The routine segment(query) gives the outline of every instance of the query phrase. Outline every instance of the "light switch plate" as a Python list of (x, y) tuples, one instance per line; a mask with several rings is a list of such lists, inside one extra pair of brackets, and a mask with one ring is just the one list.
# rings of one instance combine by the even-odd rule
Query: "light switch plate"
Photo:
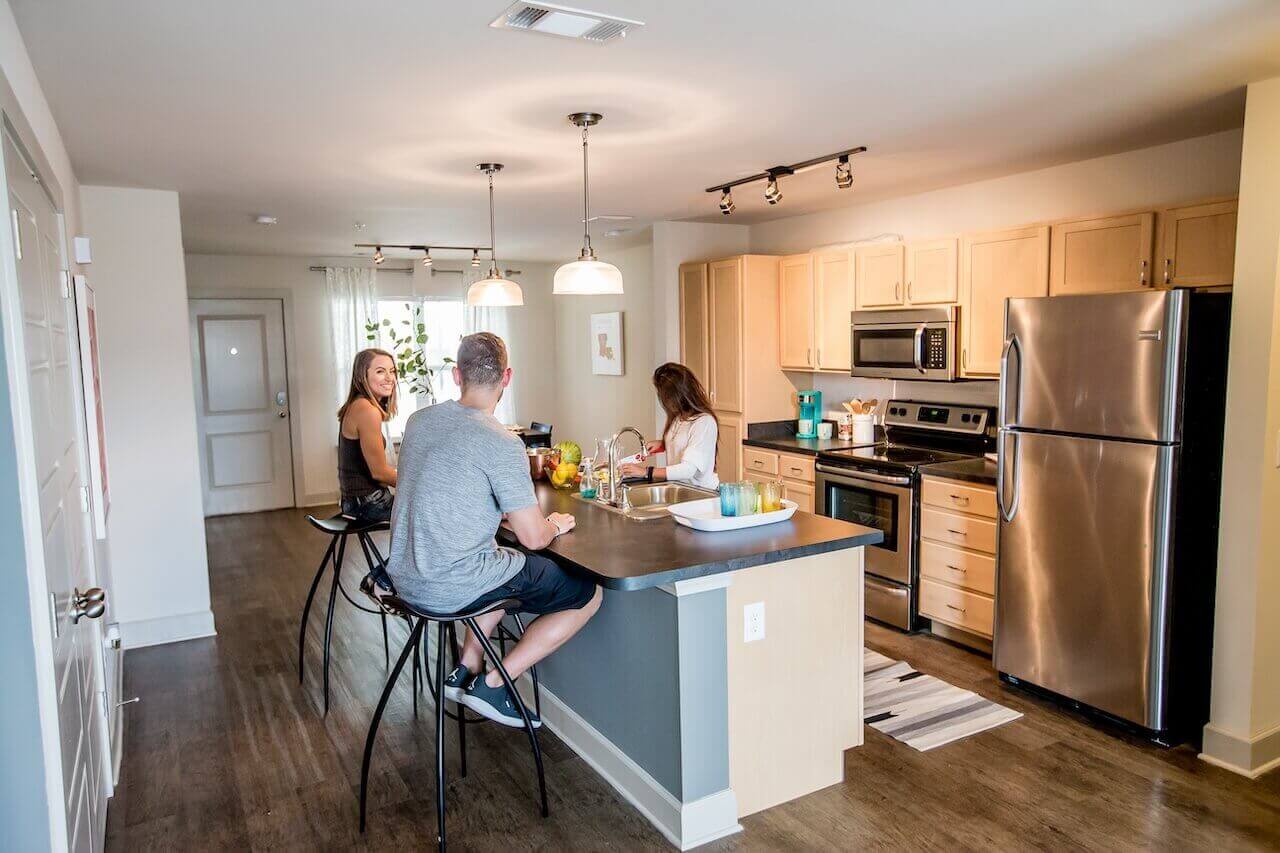
[(764, 602), (757, 602), (744, 606), (744, 642), (751, 642), (764, 639), (765, 635), (765, 607)]

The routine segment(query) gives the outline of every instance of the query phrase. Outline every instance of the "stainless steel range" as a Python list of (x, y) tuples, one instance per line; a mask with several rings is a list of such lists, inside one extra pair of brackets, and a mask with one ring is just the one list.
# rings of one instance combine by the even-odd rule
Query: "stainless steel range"
[(819, 514), (881, 529), (884, 535), (883, 543), (865, 548), (865, 609), (868, 617), (908, 631), (924, 626), (917, 610), (919, 536), (920, 467), (932, 464), (979, 457), (995, 447), (995, 412), (993, 408), (899, 400), (890, 400), (885, 418), (885, 440), (874, 445), (819, 453), (816, 468), (816, 507)]

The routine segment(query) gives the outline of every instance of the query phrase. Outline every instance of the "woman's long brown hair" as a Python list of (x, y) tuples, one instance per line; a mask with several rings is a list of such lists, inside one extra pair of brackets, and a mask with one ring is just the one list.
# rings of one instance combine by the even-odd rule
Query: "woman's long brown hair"
[(712, 409), (707, 392), (693, 372), (682, 363), (670, 362), (661, 365), (655, 370), (652, 379), (660, 403), (667, 417), (662, 434), (664, 440), (676, 420), (690, 420), (704, 414), (709, 415), (718, 422), (718, 418)]
[(393, 388), (392, 393), (386, 397), (377, 397), (368, 386), (367, 374), (376, 357), (384, 356), (391, 360), (394, 371), (395, 360), (391, 353), (379, 348), (367, 348), (357, 353), (353, 363), (352, 374), (347, 399), (337, 412), (340, 424), (351, 405), (360, 398), (369, 400), (380, 412), (384, 422), (394, 417), (397, 412), (397, 389)]

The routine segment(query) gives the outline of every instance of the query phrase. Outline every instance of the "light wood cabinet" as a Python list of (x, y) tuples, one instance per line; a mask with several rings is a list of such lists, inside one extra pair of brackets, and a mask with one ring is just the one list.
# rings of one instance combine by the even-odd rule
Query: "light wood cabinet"
[(743, 447), (742, 451), (744, 471), (763, 476), (777, 477), (779, 473), (779, 453), (748, 447)]
[(937, 477), (925, 476), (922, 481), (920, 564), (921, 581), (919, 607), (920, 613), (938, 623), (965, 632), (959, 635), (934, 626), (936, 631), (951, 639), (989, 652), (993, 628), (996, 563), (996, 532), (994, 487)]
[(679, 270), (680, 342), (680, 361), (687, 366), (705, 387), (710, 387), (710, 327), (707, 264), (683, 264)]
[(842, 252), (820, 253), (813, 255), (815, 301), (816, 365), (819, 370), (831, 370), (847, 374), (851, 368), (851, 342), (850, 315), (855, 303), (855, 285), (853, 252)]
[(783, 497), (796, 503), (800, 511), (811, 513), (815, 512), (815, 488), (813, 484), (805, 483), (783, 478)]
[(710, 367), (711, 383), (709, 391), (713, 407), (719, 410), (742, 412), (743, 388), (742, 352), (743, 344), (742, 265), (737, 259), (712, 262), (709, 267), (710, 317)]
[(804, 254), (781, 258), (779, 265), (779, 346), (780, 364), (784, 369), (813, 370), (816, 366), (814, 270), (813, 256)]
[(905, 248), (906, 280), (905, 303), (914, 306), (944, 305), (957, 303), (958, 297), (958, 241), (954, 238), (937, 240), (909, 242)]
[(1158, 279), (1163, 286), (1220, 286), (1233, 284), (1237, 209), (1237, 200), (1182, 206), (1160, 211), (1161, 232)]
[(716, 472), (722, 482), (734, 482), (743, 479), (743, 472), (741, 458), (741, 443), (746, 434), (744, 420), (740, 415), (718, 412), (717, 417), (719, 422)]
[(1152, 285), (1151, 260), (1154, 213), (1147, 213), (1056, 223), (1050, 229), (1050, 264), (1049, 295), (1076, 294), (1131, 290)]
[(815, 504), (815, 459), (808, 455), (787, 453), (752, 447), (742, 447), (742, 458), (745, 479), (756, 483), (779, 482), (783, 485), (783, 498), (796, 502), (800, 510), (813, 513)]
[(969, 378), (998, 378), (1003, 340), (1004, 306), (1007, 297), (1043, 296), (1048, 294), (1049, 226), (1025, 228), (965, 235), (961, 239), (960, 299), (961, 349), (960, 375)]
[(903, 306), (905, 298), (903, 287), (904, 269), (904, 246), (900, 243), (886, 244), (860, 247), (854, 250), (855, 264), (855, 305), (858, 310)]

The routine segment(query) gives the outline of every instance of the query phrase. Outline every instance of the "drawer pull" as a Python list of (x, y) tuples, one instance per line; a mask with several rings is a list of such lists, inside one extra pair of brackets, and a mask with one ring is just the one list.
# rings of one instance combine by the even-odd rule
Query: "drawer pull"
[(949, 496), (952, 500), (962, 504), (963, 505), (968, 505), (970, 501), (968, 497), (954, 494), (950, 494)]
[(951, 609), (959, 612), (964, 613), (966, 608), (958, 607), (947, 602), (946, 606)]
[(963, 537), (968, 536), (966, 532), (948, 528), (948, 532), (958, 536), (962, 536)]
[(793, 466), (789, 468), (790, 473), (798, 475), (803, 474), (803, 469)]
[(753, 461), (753, 465), (756, 467), (763, 467), (763, 460), (757, 459)]
[(948, 568), (961, 573), (967, 573), (966, 569), (949, 564), (947, 564), (947, 568)]

